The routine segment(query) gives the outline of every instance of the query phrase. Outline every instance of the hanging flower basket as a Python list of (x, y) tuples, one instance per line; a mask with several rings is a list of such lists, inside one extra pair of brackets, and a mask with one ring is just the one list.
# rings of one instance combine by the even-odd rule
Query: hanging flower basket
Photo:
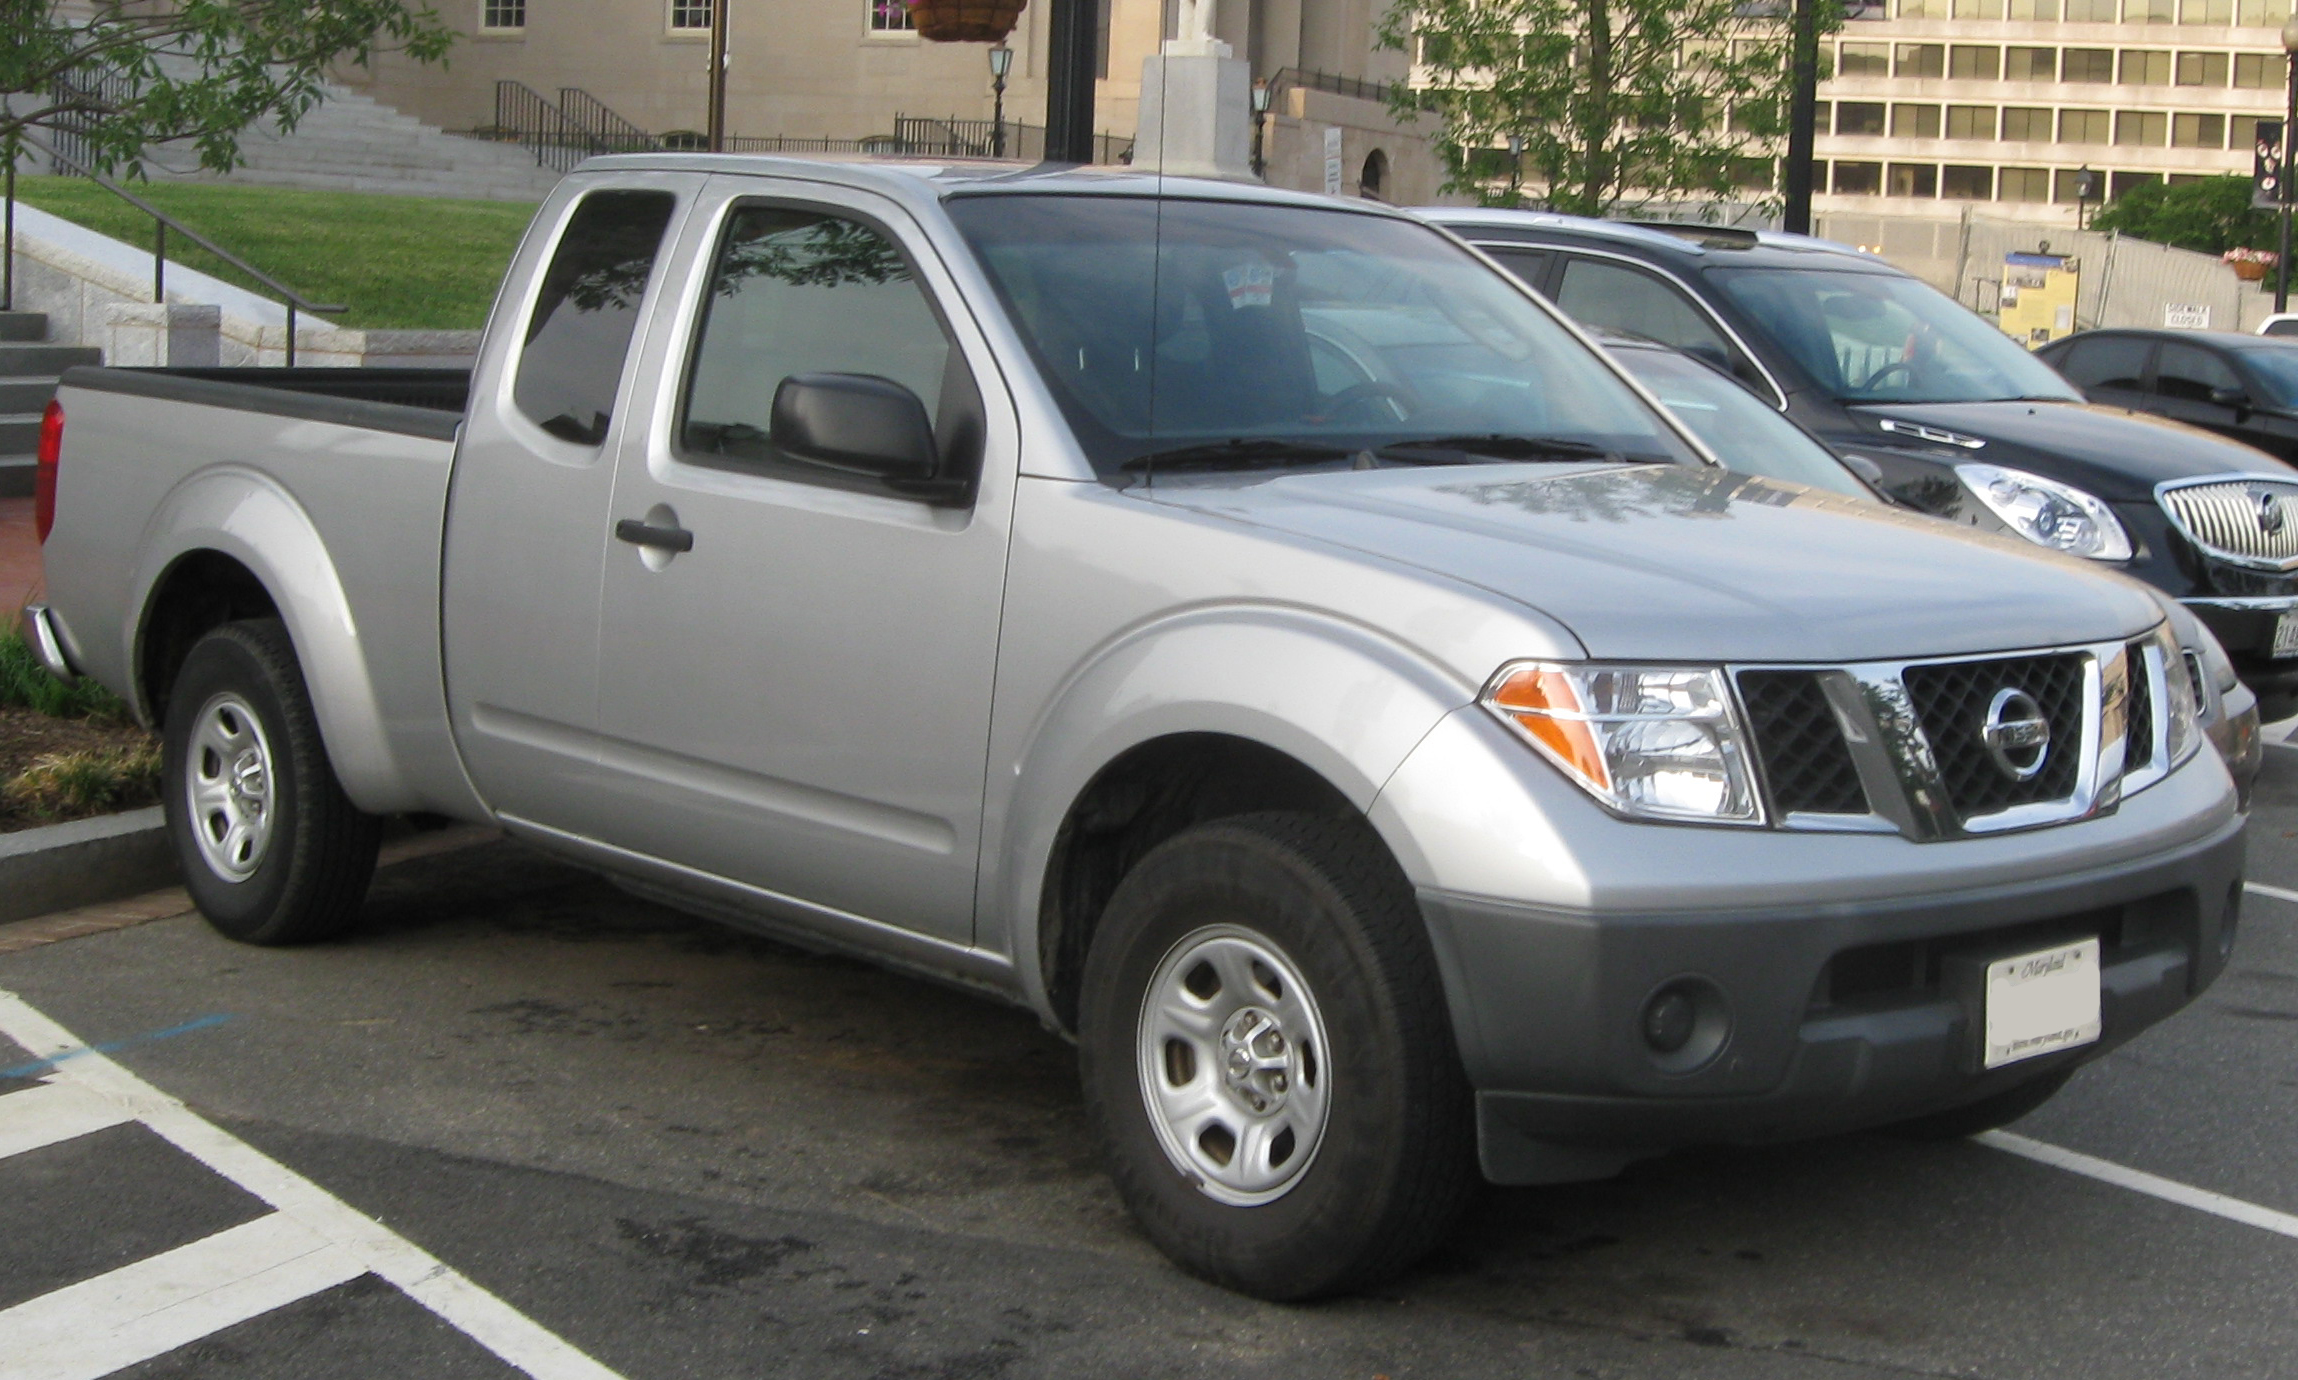
[(2246, 247), (2239, 247), (2228, 251), (2221, 256), (2222, 262), (2227, 263), (2239, 280), (2254, 282), (2263, 280), (2267, 271), (2276, 261), (2277, 256), (2271, 251), (2252, 250)]
[(1027, 0), (906, 0), (916, 29), (925, 40), (940, 42), (1001, 42), (1012, 33)]

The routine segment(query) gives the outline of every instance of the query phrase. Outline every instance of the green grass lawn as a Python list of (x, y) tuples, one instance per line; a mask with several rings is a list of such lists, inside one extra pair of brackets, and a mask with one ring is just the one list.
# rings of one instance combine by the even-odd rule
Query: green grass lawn
[[(474, 329), (483, 326), (497, 286), (534, 208), (531, 204), (198, 184), (124, 184), (133, 193), (315, 302), (348, 305), (350, 311), (328, 319), (351, 328)], [(151, 218), (89, 181), (75, 178), (27, 177), (18, 179), (19, 200), (148, 251), (153, 239)], [(268, 289), (171, 233), (167, 259), (268, 296)]]

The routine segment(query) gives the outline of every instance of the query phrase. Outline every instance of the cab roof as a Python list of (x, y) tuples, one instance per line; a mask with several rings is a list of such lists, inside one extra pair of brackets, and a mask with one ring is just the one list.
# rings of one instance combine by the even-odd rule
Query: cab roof
[(1882, 259), (1850, 246), (1810, 236), (1685, 223), (1606, 220), (1551, 212), (1475, 207), (1415, 207), (1414, 213), (1466, 236), (1478, 231), (1533, 231), (1541, 234), (1642, 249), (1657, 259), (1704, 260), (1767, 267), (1802, 267), (1863, 265), (1879, 272), (1900, 273)]

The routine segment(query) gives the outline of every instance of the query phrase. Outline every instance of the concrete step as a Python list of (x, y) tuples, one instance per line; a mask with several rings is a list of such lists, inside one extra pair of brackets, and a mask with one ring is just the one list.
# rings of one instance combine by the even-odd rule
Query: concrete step
[(0, 455), (10, 455), (36, 451), (39, 441), (41, 413), (25, 414), (0, 414)]
[(47, 334), (47, 318), (44, 313), (17, 311), (0, 312), (0, 341), (15, 342), (44, 342)]
[(33, 494), (36, 469), (36, 457), (30, 454), (19, 456), (0, 456), (0, 498), (15, 498), (28, 497)]
[(101, 363), (101, 351), (95, 348), (44, 344), (0, 344), (0, 378), (28, 376), (53, 376), (65, 369), (79, 365)]
[(55, 377), (36, 377), (0, 378), (0, 413), (38, 415), (55, 393), (58, 381)]

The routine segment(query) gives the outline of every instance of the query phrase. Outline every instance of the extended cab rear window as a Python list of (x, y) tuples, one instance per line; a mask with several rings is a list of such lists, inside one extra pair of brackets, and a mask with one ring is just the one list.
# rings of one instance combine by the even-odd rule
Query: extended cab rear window
[(521, 412), (545, 430), (575, 444), (597, 446), (606, 438), (627, 353), (676, 201), (671, 193), (647, 190), (603, 190), (586, 195), (573, 211), (547, 272), (527, 328), (514, 386), (514, 401)]

